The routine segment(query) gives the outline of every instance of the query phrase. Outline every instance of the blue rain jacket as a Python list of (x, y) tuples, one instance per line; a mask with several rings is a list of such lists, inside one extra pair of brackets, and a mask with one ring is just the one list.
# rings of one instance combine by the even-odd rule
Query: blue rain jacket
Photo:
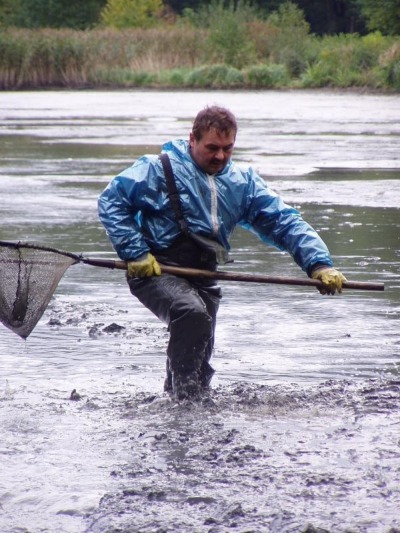
[[(230, 250), (229, 240), (236, 224), (254, 233), (263, 241), (289, 253), (300, 267), (310, 275), (312, 267), (317, 263), (332, 266), (332, 259), (326, 246), (314, 229), (303, 220), (299, 212), (283, 202), (251, 167), (243, 168), (230, 161), (222, 171), (215, 175), (208, 175), (191, 159), (188, 141), (179, 140), (166, 143), (162, 149), (169, 155), (181, 201), (183, 214), (191, 232), (213, 238)], [(162, 165), (157, 155), (144, 155), (110, 182), (99, 198), (99, 217), (117, 254), (124, 260), (136, 259), (149, 251), (157, 252), (170, 246), (181, 233), (169, 198)]]

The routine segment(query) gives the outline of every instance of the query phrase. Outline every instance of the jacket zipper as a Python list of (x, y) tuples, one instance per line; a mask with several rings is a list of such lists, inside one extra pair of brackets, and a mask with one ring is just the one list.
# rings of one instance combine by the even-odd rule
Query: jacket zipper
[(207, 174), (208, 182), (210, 190), (211, 196), (211, 213), (210, 211), (212, 226), (212, 232), (213, 236), (217, 236), (219, 227), (218, 224), (218, 205), (217, 192), (214, 175)]

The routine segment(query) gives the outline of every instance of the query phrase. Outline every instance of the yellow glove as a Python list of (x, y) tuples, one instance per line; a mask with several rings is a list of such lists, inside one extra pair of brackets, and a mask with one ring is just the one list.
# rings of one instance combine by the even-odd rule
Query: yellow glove
[(344, 275), (333, 267), (318, 267), (313, 271), (311, 275), (312, 279), (320, 280), (323, 285), (317, 288), (321, 294), (327, 294), (334, 295), (336, 291), (341, 294), (342, 290), (342, 284), (347, 281)]
[(160, 266), (155, 258), (151, 253), (147, 253), (137, 260), (128, 261), (127, 266), (128, 277), (135, 277), (139, 278), (150, 277), (154, 275), (158, 276), (161, 275), (161, 270)]

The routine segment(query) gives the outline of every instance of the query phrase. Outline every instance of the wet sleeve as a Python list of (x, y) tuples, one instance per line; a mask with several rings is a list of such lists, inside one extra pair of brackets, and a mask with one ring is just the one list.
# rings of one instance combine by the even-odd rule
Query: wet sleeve
[(289, 253), (297, 264), (310, 276), (313, 266), (318, 263), (333, 266), (332, 258), (326, 245), (318, 234), (302, 217), (298, 211), (284, 202), (281, 197), (271, 190), (256, 174), (250, 181), (249, 203), (246, 220), (240, 225), (259, 236), (263, 241)]
[(156, 190), (155, 180), (155, 170), (153, 165), (145, 161), (139, 161), (112, 180), (98, 198), (98, 211), (100, 220), (104, 226), (112, 245), (121, 259), (126, 260), (138, 258), (149, 250), (142, 232), (142, 211), (145, 209), (147, 198), (151, 197), (151, 183)]

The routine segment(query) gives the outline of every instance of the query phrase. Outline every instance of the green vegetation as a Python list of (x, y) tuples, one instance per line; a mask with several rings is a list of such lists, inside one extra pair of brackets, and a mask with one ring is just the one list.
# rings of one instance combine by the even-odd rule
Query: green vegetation
[(366, 20), (367, 28), (370, 30), (377, 30), (389, 35), (400, 35), (400, 0), (386, 0), (380, 2), (376, 0), (355, 0)]
[[(101, 22), (90, 29), (80, 30), (82, 23), (74, 22), (76, 28), (21, 28), (4, 25), (0, 35), (0, 89), (6, 90), (56, 87), (85, 88), (127, 87), (182, 88), (314, 88), (324, 87), (347, 88), (356, 87), (389, 91), (400, 91), (400, 37), (390, 30), (385, 35), (379, 31), (364, 35), (353, 33), (333, 35), (317, 35), (312, 33), (303, 11), (295, 2), (280, 2), (276, 0), (277, 8), (268, 14), (246, 0), (201, 2), (199, 9), (186, 8), (179, 17), (160, 11), (163, 4), (160, 0), (91, 0), (84, 5), (91, 6), (92, 19), (96, 11)], [(0, 22), (4, 17), (11, 0), (0, 0)], [(35, 4), (40, 0), (18, 0), (17, 4)], [(368, 0), (354, 0), (374, 8), (374, 4)], [(42, 0), (53, 5), (61, 0)], [(394, 7), (400, 0), (389, 0)], [(77, 0), (69, 0), (72, 5)]]
[(4, 0), (0, 0), (0, 24), (8, 27), (13, 26), (24, 28), (42, 28), (44, 27), (61, 28), (86, 29), (94, 26), (98, 23), (101, 11), (106, 3), (106, 0)]
[(161, 0), (108, 0), (107, 4), (101, 12), (100, 17), (101, 22), (107, 26), (113, 27), (118, 29), (127, 28), (146, 28), (154, 26), (158, 23), (157, 16), (161, 13), (163, 5)]

